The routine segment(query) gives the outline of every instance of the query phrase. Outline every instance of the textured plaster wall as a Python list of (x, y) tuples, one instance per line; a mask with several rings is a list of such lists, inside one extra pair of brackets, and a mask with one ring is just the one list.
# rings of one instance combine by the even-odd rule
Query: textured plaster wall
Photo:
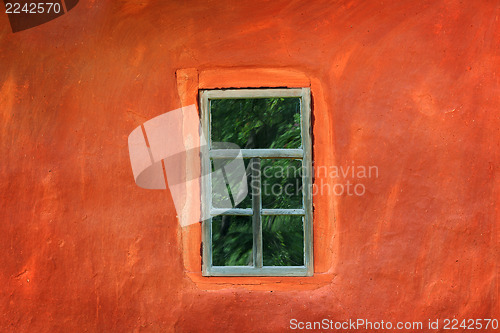
[[(233, 332), (277, 332), (285, 330), (290, 319), (308, 320), (361, 318), (397, 321), (442, 318), (500, 318), (498, 266), (499, 253), (500, 69), (500, 4), (494, 0), (370, 1), (105, 1), (83, 0), (67, 14), (39, 27), (12, 34), (6, 14), (0, 14), (0, 330), (22, 332), (66, 332), (95, 331), (134, 332)], [(276, 286), (255, 290), (239, 285), (219, 290), (203, 290), (185, 272), (185, 248), (169, 191), (147, 191), (135, 186), (128, 158), (127, 135), (144, 121), (181, 106), (175, 74), (180, 67), (204, 70), (231, 68), (286, 68), (300, 71), (315, 79), (322, 88), (321, 108), (315, 110), (315, 159), (343, 165), (377, 165), (380, 177), (365, 181), (365, 196), (315, 197), (315, 223), (332, 233), (332, 247), (314, 249), (328, 274), (326, 283), (310, 290)]]

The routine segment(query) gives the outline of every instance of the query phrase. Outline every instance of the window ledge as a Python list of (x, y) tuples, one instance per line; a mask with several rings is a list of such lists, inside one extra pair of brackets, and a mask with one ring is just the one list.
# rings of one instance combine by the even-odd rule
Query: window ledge
[(310, 277), (225, 277), (218, 277), (212, 276), (210, 277), (202, 276), (201, 272), (186, 272), (186, 275), (202, 290), (215, 290), (235, 288), (243, 288), (249, 290), (265, 290), (269, 291), (294, 290), (311, 290), (320, 288), (331, 283), (334, 277), (334, 275), (330, 273), (317, 273)]

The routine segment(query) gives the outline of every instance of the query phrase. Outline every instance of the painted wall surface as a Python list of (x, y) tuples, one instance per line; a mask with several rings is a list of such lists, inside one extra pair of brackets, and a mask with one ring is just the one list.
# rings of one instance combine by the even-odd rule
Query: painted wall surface
[[(497, 0), (359, 1), (138, 1), (81, 1), (73, 10), (51, 22), (12, 34), (6, 14), (0, 16), (0, 332), (279, 332), (287, 330), (293, 317), (300, 321), (366, 319), (373, 321), (424, 321), (449, 318), (500, 318), (498, 263), (499, 258), (500, 66), (500, 4)], [(317, 286), (302, 288), (308, 280), (279, 279), (268, 285), (236, 278), (218, 287), (213, 277), (203, 285), (187, 273), (185, 254), (198, 252), (199, 239), (184, 239), (169, 191), (147, 191), (134, 184), (126, 141), (130, 131), (153, 117), (181, 106), (175, 71), (192, 68), (197, 71), (272, 68), (300, 71), (310, 78), (313, 93), (314, 161), (341, 166), (378, 166), (379, 176), (363, 180), (367, 192), (362, 196), (315, 195), (315, 240), (329, 234), (329, 246), (315, 246), (316, 279), (324, 279)]]

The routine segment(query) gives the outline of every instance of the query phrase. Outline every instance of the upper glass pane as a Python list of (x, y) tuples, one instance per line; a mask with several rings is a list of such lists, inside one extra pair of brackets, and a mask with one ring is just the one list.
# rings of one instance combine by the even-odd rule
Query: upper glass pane
[(289, 148), (301, 148), (300, 103), (300, 97), (288, 97), (286, 98), (260, 98), (238, 99), (210, 99), (211, 131), (211, 142), (228, 142), (236, 144), (242, 149)]

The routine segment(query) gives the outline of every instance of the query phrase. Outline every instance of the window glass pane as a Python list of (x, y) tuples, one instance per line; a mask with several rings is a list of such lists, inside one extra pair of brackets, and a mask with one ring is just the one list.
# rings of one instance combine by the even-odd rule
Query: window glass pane
[(278, 159), (261, 159), (262, 207), (266, 209), (298, 209), (303, 208), (302, 177), (302, 160)]
[(217, 216), (212, 218), (212, 258), (213, 266), (245, 266), (253, 264), (252, 248), (253, 244), (252, 217), (248, 216)]
[(244, 170), (240, 170), (239, 166), (235, 168), (233, 164), (234, 159), (217, 159), (211, 161), (212, 169), (211, 186), (212, 184), (212, 206), (215, 208), (252, 208), (251, 189), (251, 181), (250, 170), (248, 167), (250, 159), (243, 159)]
[(263, 238), (263, 262), (264, 266), (300, 266), (304, 265), (304, 240), (303, 217), (287, 215), (288, 216), (263, 216), (262, 224)]
[(228, 142), (235, 143), (243, 149), (262, 148), (301, 148), (300, 123), (300, 98), (294, 97), (292, 98), (264, 98), (242, 99), (212, 99), (210, 103), (211, 111), (211, 135), (212, 142)]

